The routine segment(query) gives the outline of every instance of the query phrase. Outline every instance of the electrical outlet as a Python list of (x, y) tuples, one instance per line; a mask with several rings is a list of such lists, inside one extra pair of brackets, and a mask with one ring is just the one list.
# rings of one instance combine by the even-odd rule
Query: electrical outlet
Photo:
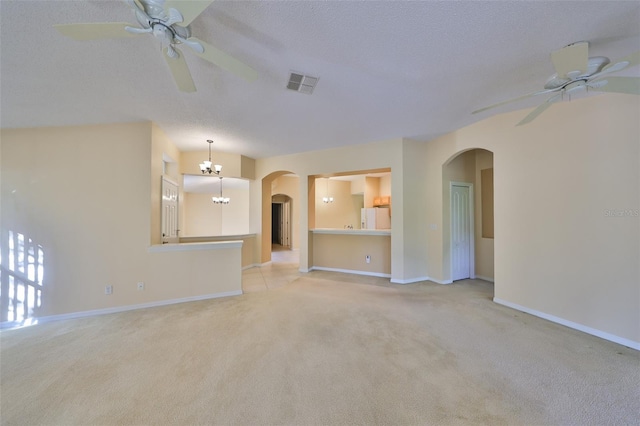
[(366, 255), (365, 259), (367, 264), (369, 264), (371, 262), (371, 258), (370, 255)]
[(112, 285), (107, 285), (109, 286), (105, 286), (104, 293), (105, 291), (105, 295), (111, 295), (113, 290), (113, 289)]
[(144, 282), (138, 282), (137, 285), (137, 289), (140, 290), (144, 290)]

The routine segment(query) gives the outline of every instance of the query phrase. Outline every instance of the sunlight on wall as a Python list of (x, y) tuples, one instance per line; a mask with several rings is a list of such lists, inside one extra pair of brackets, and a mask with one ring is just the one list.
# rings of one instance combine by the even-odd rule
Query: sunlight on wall
[(44, 275), (44, 252), (43, 247), (24, 235), (10, 230), (3, 234), (3, 240), (1, 246), (3, 251), (0, 255), (0, 314), (3, 327), (8, 326), (27, 325), (35, 323), (34, 316), (37, 310), (41, 306), (42, 286)]

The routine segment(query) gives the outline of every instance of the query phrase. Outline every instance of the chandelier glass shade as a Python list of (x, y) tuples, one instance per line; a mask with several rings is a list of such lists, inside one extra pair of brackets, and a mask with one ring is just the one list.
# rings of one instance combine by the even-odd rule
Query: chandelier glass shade
[(212, 197), (212, 201), (216, 204), (229, 204), (231, 199), (227, 197), (223, 197), (222, 190), (222, 179), (224, 179), (220, 176), (219, 178), (220, 188), (219, 196), (216, 196)]
[(218, 175), (219, 175), (222, 169), (222, 165), (217, 164), (213, 165), (213, 169), (212, 170), (211, 151), (211, 146), (213, 142), (212, 140), (207, 140), (207, 141), (209, 145), (209, 153), (208, 160), (203, 161), (199, 166), (202, 173), (204, 174), (208, 173), (209, 174), (214, 173)]
[(215, 173), (219, 178), (219, 196), (213, 196), (212, 201), (216, 204), (230, 204), (230, 197), (223, 197), (222, 188), (222, 181), (223, 177), (220, 174), (222, 170), (222, 165), (217, 164), (212, 167), (211, 154), (211, 146), (213, 142), (212, 140), (207, 140), (209, 147), (209, 153), (208, 160), (203, 161), (199, 166), (202, 173), (205, 174), (210, 174)]

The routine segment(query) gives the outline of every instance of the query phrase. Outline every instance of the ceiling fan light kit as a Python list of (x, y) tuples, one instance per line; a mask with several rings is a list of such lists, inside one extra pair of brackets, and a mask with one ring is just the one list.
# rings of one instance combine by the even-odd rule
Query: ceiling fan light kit
[(251, 81), (257, 79), (257, 72), (237, 59), (199, 39), (192, 37), (190, 26), (191, 22), (197, 18), (214, 0), (185, 1), (175, 0), (126, 0), (132, 9), (141, 28), (118, 22), (72, 24), (53, 26), (62, 34), (79, 41), (130, 37), (142, 34), (151, 34), (160, 41), (165, 59), (178, 89), (184, 92), (195, 92), (196, 88), (183, 55), (178, 46), (183, 45), (188, 46), (195, 54), (217, 66)]
[(523, 125), (532, 121), (554, 103), (570, 97), (572, 93), (584, 90), (640, 95), (640, 77), (622, 77), (610, 76), (610, 74), (620, 71), (628, 67), (640, 64), (640, 52), (636, 52), (613, 63), (607, 57), (597, 56), (589, 58), (588, 53), (589, 42), (577, 42), (551, 52), (551, 60), (556, 71), (546, 82), (543, 90), (528, 94), (481, 108), (472, 112), (474, 114), (510, 103), (545, 94), (554, 94), (528, 114), (517, 126)]

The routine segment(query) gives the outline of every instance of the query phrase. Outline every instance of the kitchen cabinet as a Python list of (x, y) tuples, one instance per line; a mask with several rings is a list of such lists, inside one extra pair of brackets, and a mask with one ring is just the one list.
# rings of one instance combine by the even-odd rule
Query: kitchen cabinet
[(389, 196), (376, 196), (373, 201), (373, 205), (374, 207), (385, 206), (390, 206), (391, 204), (391, 197)]

